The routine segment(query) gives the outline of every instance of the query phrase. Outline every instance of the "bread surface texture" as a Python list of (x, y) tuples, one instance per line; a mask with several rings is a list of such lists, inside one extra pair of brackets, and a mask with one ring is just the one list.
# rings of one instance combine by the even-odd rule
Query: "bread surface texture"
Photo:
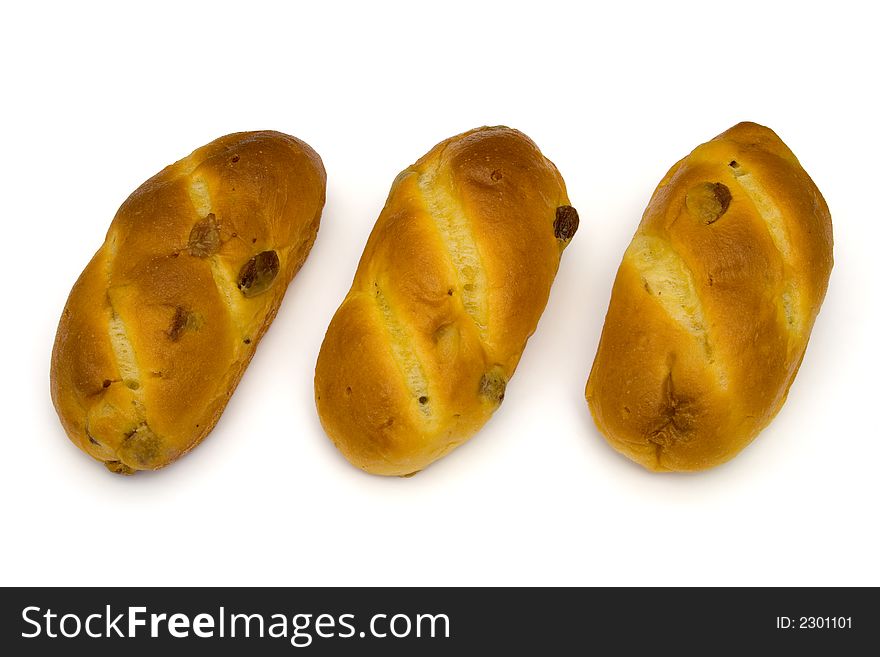
[(826, 201), (793, 154), (771, 129), (752, 123), (740, 123), (698, 148), (672, 167), (656, 189), (618, 270), (598, 350), (586, 387), (586, 397), (597, 427), (613, 448), (652, 471), (697, 471), (725, 463), (748, 445), (781, 409), (802, 360), (811, 331), (825, 295), (832, 266), (832, 224)]
[(52, 353), (50, 381), (52, 399), (67, 434), (78, 447), (113, 471), (125, 474), (164, 467), (197, 445), (213, 428), (278, 309), (289, 282), (302, 265), (316, 236), (325, 196), (326, 175), (320, 158), (306, 143), (280, 132), (262, 131), (230, 134), (211, 142), (147, 180), (120, 207), (101, 246), (74, 285), (61, 317)]
[(503, 400), (506, 386), (545, 307), (562, 253), (577, 228), (578, 218), (567, 197), (564, 181), (555, 167), (526, 135), (507, 127), (484, 127), (447, 139), (397, 176), (363, 253), (352, 286), (328, 328), (316, 365), (315, 384), (316, 405), (325, 431), (351, 464), (376, 475), (412, 475), (463, 443), (485, 423)]

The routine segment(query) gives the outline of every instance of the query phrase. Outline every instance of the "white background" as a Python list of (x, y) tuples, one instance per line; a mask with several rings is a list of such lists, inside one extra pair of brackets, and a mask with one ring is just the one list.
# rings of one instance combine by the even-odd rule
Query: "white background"
[[(0, 158), (4, 252), (2, 447), (0, 454), (0, 583), (5, 584), (223, 585), (634, 584), (879, 584), (877, 377), (878, 361), (878, 133), (876, 17), (870, 4), (753, 2), (563, 3), (543, 0), (529, 3), (140, 3), (7, 3), (0, 24), (3, 143)], [(200, 145), (231, 131), (278, 129), (303, 138), (322, 155), (329, 177), (328, 198), (317, 242), (216, 430), (194, 452), (165, 470), (126, 478), (110, 474), (66, 440), (48, 393), (49, 358), (57, 321), (72, 283), (99, 245), (118, 206), (143, 180)], [(583, 396), (617, 266), (653, 189), (669, 166), (693, 148), (742, 119), (765, 123), (786, 140), (826, 196), (834, 218), (836, 263), (827, 298), (787, 405), (758, 440), (728, 465), (697, 475), (652, 475), (610, 450), (593, 426)], [(312, 392), (314, 362), (328, 322), (349, 286), (358, 258), (395, 175), (441, 139), (482, 124), (506, 124), (524, 130), (561, 169), (581, 218), (581, 229), (565, 254), (550, 301), (498, 413), (471, 442), (410, 480), (364, 475), (341, 458), (319, 427)]]

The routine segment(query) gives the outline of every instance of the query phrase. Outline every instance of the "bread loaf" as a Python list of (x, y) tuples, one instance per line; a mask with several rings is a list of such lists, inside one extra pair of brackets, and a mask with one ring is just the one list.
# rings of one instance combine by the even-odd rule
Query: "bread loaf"
[(196, 446), (213, 428), (279, 306), (287, 286), (304, 261), (315, 239), (325, 195), (325, 173), (319, 156), (306, 144), (288, 135), (269, 131), (231, 134), (204, 146), (145, 182), (122, 205), (111, 224), (105, 240), (72, 289), (59, 324), (51, 361), (51, 395), (65, 430), (74, 444), (115, 472), (126, 474), (165, 466)]
[(466, 440), (488, 420), (504, 398), (505, 388), (544, 309), (562, 252), (577, 229), (578, 213), (570, 206), (562, 177), (528, 137), (507, 127), (480, 128), (444, 141), (395, 179), (386, 203), (368, 240), (351, 288), (329, 326), (317, 363), (315, 379), (316, 404), (324, 430), (351, 463), (372, 474), (413, 475)]
[(819, 190), (784, 143), (769, 128), (742, 122), (700, 147), (672, 167), (656, 189), (618, 271), (599, 347), (585, 391), (596, 425), (614, 448), (652, 471), (693, 471), (715, 466), (735, 456), (772, 420), (783, 404), (804, 355), (813, 324), (825, 295), (832, 264), (832, 230), (830, 212)]

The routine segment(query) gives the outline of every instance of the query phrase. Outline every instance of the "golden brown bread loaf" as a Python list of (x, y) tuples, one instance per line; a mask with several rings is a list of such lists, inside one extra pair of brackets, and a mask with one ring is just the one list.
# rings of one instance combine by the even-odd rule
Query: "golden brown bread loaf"
[(618, 270), (599, 347), (585, 391), (596, 425), (614, 448), (652, 471), (686, 471), (706, 469), (729, 460), (745, 447), (781, 408), (804, 354), (811, 330), (824, 297), (832, 265), (832, 230), (830, 214), (822, 195), (787, 146), (770, 129), (751, 123), (741, 123), (701, 146), (671, 168), (657, 188)]
[(121, 205), (103, 243), (74, 286), (61, 317), (52, 354), (51, 396), (67, 434), (77, 446), (113, 471), (126, 474), (167, 465), (199, 443), (214, 426), (278, 308), (290, 280), (302, 265), (316, 236), (325, 196), (326, 177), (320, 157), (304, 142), (278, 132), (235, 133), (213, 141), (146, 181)]
[(444, 141), (395, 179), (385, 206), (368, 240), (351, 288), (328, 328), (317, 362), (315, 380), (316, 403), (324, 430), (351, 463), (371, 473), (385, 475), (412, 475), (465, 441), (487, 421), (503, 399), (505, 388), (544, 309), (562, 252), (578, 227), (577, 213), (569, 204), (563, 179), (530, 139), (509, 127), (480, 128)]

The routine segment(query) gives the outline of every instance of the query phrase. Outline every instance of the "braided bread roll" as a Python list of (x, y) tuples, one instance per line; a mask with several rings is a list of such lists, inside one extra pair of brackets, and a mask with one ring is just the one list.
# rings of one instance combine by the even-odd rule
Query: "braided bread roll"
[(585, 391), (596, 425), (614, 448), (652, 471), (704, 470), (729, 460), (753, 440), (780, 410), (803, 358), (812, 327), (825, 295), (832, 266), (832, 229), (830, 213), (822, 195), (793, 154), (772, 130), (752, 123), (740, 123), (702, 146), (672, 167), (656, 189), (618, 271), (599, 347)]
[(479, 128), (442, 142), (396, 178), (366, 246), (352, 286), (330, 324), (318, 358), (315, 377), (316, 404), (325, 431), (350, 462), (368, 472), (383, 475), (414, 474), (465, 441), (485, 423), (503, 400), (505, 388), (545, 307), (562, 252), (577, 229), (578, 215), (569, 203), (563, 178), (526, 135), (505, 127)]
[(52, 354), (51, 395), (62, 423), (72, 442), (114, 472), (130, 474), (138, 470), (162, 468), (193, 448), (212, 430), (276, 312), (288, 284), (303, 263), (316, 236), (325, 196), (326, 177), (320, 157), (306, 144), (291, 136), (269, 131), (232, 134), (213, 141), (146, 181), (121, 205), (102, 245), (73, 287), (61, 318)]

